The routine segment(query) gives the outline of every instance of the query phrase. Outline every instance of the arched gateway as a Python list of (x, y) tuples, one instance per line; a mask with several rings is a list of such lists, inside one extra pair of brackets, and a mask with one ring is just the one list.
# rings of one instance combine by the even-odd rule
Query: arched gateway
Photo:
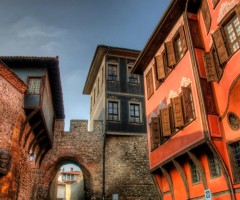
[(84, 185), (84, 193), (85, 199), (89, 199), (94, 196), (97, 198), (102, 198), (102, 171), (103, 167), (102, 158), (102, 151), (103, 145), (102, 141), (103, 137), (102, 130), (102, 123), (96, 120), (94, 129), (91, 133), (87, 131), (87, 121), (71, 121), (70, 132), (63, 132), (63, 121), (57, 121), (55, 125), (55, 132), (53, 148), (47, 153), (42, 162), (40, 166), (39, 180), (37, 190), (35, 194), (35, 199), (50, 199), (50, 186), (59, 169), (60, 166), (68, 162), (72, 162), (80, 166), (83, 173)]

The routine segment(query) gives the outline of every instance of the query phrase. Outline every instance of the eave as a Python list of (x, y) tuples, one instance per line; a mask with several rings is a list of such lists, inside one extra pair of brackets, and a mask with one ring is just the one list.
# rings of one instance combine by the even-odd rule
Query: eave
[(85, 84), (83, 91), (83, 94), (87, 94), (88, 95), (90, 94), (92, 89), (99, 70), (101, 66), (101, 64), (103, 60), (105, 55), (111, 55), (119, 57), (123, 57), (135, 59), (137, 58), (140, 52), (139, 50), (136, 50), (124, 48), (115, 47), (103, 45), (98, 45), (95, 51), (95, 53), (89, 70)]
[(170, 4), (160, 20), (145, 46), (138, 58), (132, 70), (132, 73), (141, 74), (143, 74), (144, 71), (158, 50), (159, 48), (164, 42), (167, 36), (174, 26), (176, 22), (185, 10), (185, 7), (187, 0), (171, 0)]
[(48, 69), (50, 85), (52, 93), (52, 97), (56, 119), (64, 119), (65, 117), (63, 101), (63, 98), (62, 89), (60, 76), (59, 63), (58, 57), (41, 57), (21, 56), (1, 56), (0, 58), (9, 68), (14, 67), (22, 67), (26, 66), (31, 67), (38, 67), (40, 68), (44, 66)]

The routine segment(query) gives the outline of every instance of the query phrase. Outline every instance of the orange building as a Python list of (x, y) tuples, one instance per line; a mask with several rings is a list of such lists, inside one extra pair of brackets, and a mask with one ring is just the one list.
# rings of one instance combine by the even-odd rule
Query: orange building
[(132, 72), (144, 75), (146, 111), (148, 127), (148, 134), (150, 169), (159, 187), (160, 194), (162, 199), (173, 199), (177, 200), (192, 199), (240, 199), (240, 75), (240, 0), (172, 0), (170, 4), (138, 58), (133, 68)]

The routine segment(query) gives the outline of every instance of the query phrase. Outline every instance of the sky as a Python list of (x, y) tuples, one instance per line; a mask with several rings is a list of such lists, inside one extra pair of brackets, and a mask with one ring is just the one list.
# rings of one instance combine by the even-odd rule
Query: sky
[(152, 33), (171, 0), (43, 0), (39, 1), (35, 0), (1, 0), (0, 9), (0, 56), (59, 56), (61, 78), (65, 113), (65, 130), (69, 130), (70, 119), (89, 119), (90, 113), (90, 96), (82, 94), (83, 89), (86, 79), (97, 45), (101, 44), (110, 46), (141, 50), (143, 49), (148, 39)]

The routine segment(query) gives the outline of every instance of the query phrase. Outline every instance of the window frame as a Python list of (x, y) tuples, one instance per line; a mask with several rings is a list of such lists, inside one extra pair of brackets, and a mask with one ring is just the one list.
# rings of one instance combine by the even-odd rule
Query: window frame
[(200, 172), (199, 171), (197, 167), (192, 160), (189, 160), (189, 164), (190, 168), (191, 178), (192, 184), (197, 184), (201, 182)]
[(176, 66), (178, 62), (182, 59), (184, 55), (183, 46), (180, 35), (180, 34), (179, 30), (174, 37), (173, 40), (174, 52), (175, 54), (176, 64)]
[[(218, 163), (218, 161), (212, 152), (209, 151), (207, 154), (207, 158), (208, 162), (209, 170), (211, 178), (215, 178), (221, 176), (221, 169)], [(213, 172), (213, 170), (215, 171), (219, 171), (219, 173)], [(218, 170), (216, 169), (217, 167), (218, 169)]]
[[(180, 95), (182, 96), (182, 104), (184, 116), (183, 115), (184, 119), (184, 125), (185, 123), (184, 127), (188, 125), (190, 123), (196, 119), (196, 111), (194, 103), (194, 99), (193, 97), (191, 84), (187, 85), (189, 86), (182, 86), (181, 88), (182, 90)], [(192, 115), (193, 115), (192, 119), (190, 118), (189, 121), (187, 117), (189, 117), (187, 114), (187, 107), (186, 109), (187, 105), (185, 104), (184, 93), (183, 88), (185, 88), (189, 90), (190, 90), (190, 100), (191, 100), (190, 104), (192, 111)]]
[[(129, 101), (128, 106), (129, 110), (128, 108), (129, 114), (129, 123), (134, 124), (141, 124), (143, 122), (142, 119), (143, 121), (142, 116), (142, 104), (141, 102)], [(138, 105), (139, 111), (139, 122), (134, 121), (136, 120), (132, 121), (131, 120), (132, 116), (131, 115), (131, 105)], [(134, 116), (134, 120), (136, 117), (137, 116)], [(134, 111), (135, 113), (135, 108)]]
[[(43, 81), (42, 77), (38, 77), (39, 76), (35, 77), (28, 77), (27, 85), (28, 87), (27, 91), (26, 91), (28, 95), (41, 95), (43, 86)], [(30, 85), (32, 80), (37, 80), (40, 82), (36, 85), (34, 86), (36, 87), (31, 88), (30, 86), (32, 85)], [(35, 91), (38, 90), (37, 92)]]
[[(133, 67), (133, 65), (129, 64), (127, 64), (127, 82), (130, 84), (135, 84), (133, 85), (139, 84), (140, 80), (139, 82), (139, 75), (138, 74), (134, 74), (130, 73), (130, 72)], [(133, 82), (129, 80), (136, 80), (136, 82), (133, 81)], [(130, 71), (129, 69), (130, 67)]]
[[(226, 44), (229, 55), (229, 57), (233, 55), (239, 50), (240, 50), (240, 35), (237, 35), (236, 27), (233, 24), (235, 19), (237, 19), (239, 24), (239, 30), (240, 28), (240, 20), (236, 12), (234, 12), (230, 14), (227, 19), (225, 19), (223, 24), (222, 25), (223, 33), (224, 37), (226, 40)], [(226, 27), (230, 25), (232, 25), (234, 34), (236, 37), (236, 39), (234, 41), (236, 40), (237, 42), (233, 43), (236, 44), (236, 43), (238, 44), (238, 48), (239, 49), (233, 50), (233, 46), (230, 40), (231, 40), (229, 36), (231, 35), (226, 31), (227, 28)]]
[[(107, 80), (110, 81), (119, 81), (119, 64), (116, 62), (108, 62), (107, 65)], [(112, 66), (116, 67), (116, 76), (113, 72), (113, 74), (109, 74), (110, 67), (114, 67)], [(116, 78), (113, 78), (114, 76)], [(111, 76), (112, 78), (110, 78)]]
[(236, 168), (236, 164), (237, 166), (238, 164), (235, 157), (233, 153), (233, 149), (232, 145), (238, 143), (239, 147), (238, 145), (239, 150), (238, 150), (239, 152), (238, 153), (240, 154), (240, 140), (236, 141), (233, 142), (229, 143), (228, 143), (227, 147), (230, 159), (230, 163), (232, 171), (233, 180), (234, 184), (236, 184), (240, 183), (240, 164)]
[[(120, 114), (121, 106), (120, 108), (121, 104), (120, 106), (120, 100), (110, 99), (108, 99), (107, 102), (107, 120), (113, 122), (120, 122), (121, 117)], [(109, 103), (112, 103), (117, 104), (117, 114), (111, 113), (109, 113)], [(117, 116), (117, 120), (115, 120), (114, 121), (114, 116)], [(109, 119), (110, 114), (112, 117), (113, 115), (113, 118), (111, 119)]]

